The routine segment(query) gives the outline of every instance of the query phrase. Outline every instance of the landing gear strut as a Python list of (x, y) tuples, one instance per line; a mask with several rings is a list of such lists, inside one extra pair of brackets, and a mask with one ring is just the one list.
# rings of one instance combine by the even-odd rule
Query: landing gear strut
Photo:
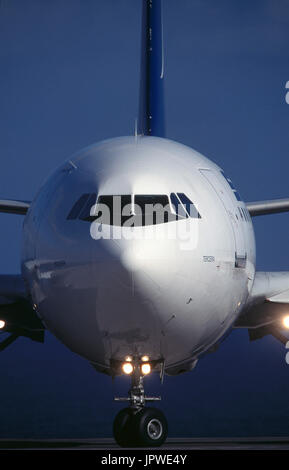
[(133, 371), (131, 375), (132, 382), (128, 397), (122, 398), (115, 398), (116, 401), (130, 401), (130, 406), (123, 409), (118, 413), (114, 421), (113, 428), (114, 437), (117, 443), (123, 447), (156, 447), (162, 445), (166, 440), (168, 429), (167, 421), (163, 413), (158, 409), (151, 407), (145, 407), (145, 401), (159, 401), (161, 397), (146, 397), (144, 393), (143, 381), (143, 377), (141, 373), (141, 365), (139, 360), (134, 359), (133, 364)]

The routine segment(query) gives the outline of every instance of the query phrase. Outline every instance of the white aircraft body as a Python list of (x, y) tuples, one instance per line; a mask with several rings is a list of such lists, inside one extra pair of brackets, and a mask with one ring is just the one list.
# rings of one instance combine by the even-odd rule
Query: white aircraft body
[(114, 376), (125, 372), (132, 377), (132, 386), (128, 396), (129, 405), (118, 414), (114, 423), (114, 436), (121, 446), (160, 445), (166, 440), (167, 424), (164, 415), (156, 408), (145, 408), (145, 402), (157, 398), (144, 396), (143, 377), (152, 371), (159, 371), (162, 380), (165, 373), (173, 375), (191, 370), (203, 354), (214, 349), (233, 328), (247, 328), (252, 341), (270, 333), (283, 342), (288, 341), (282, 332), (289, 301), (289, 272), (263, 273), (255, 271), (255, 240), (251, 216), (289, 211), (289, 199), (244, 203), (230, 180), (217, 165), (194, 150), (164, 137), (162, 101), (163, 59), (161, 5), (159, 0), (143, 0), (142, 70), (138, 126), (135, 135), (107, 140), (91, 146), (72, 156), (49, 177), (32, 202), (0, 200), (0, 211), (25, 215), (23, 233), (21, 275), (0, 275), (0, 328), (11, 335), (0, 344), (2, 350), (21, 335), (43, 342), (45, 328), (50, 331), (71, 350), (84, 357), (99, 371)]

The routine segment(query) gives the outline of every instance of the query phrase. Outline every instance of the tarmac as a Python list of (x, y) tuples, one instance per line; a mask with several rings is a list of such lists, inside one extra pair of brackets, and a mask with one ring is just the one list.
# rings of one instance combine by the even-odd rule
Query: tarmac
[[(289, 437), (267, 437), (245, 438), (168, 438), (165, 444), (158, 448), (152, 448), (155, 450), (165, 451), (188, 450), (251, 450), (257, 451), (262, 450), (289, 450)], [(99, 439), (0, 439), (0, 450), (87, 450), (118, 451), (125, 450), (118, 446), (112, 438), (103, 438)], [(148, 450), (143, 448), (142, 450)]]

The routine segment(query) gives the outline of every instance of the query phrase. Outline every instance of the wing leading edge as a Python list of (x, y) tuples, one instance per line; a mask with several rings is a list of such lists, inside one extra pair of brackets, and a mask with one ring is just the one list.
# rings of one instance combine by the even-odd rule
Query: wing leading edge
[(267, 215), (277, 213), (288, 212), (289, 210), (289, 198), (284, 198), (286, 199), (281, 199), (261, 201), (252, 202), (246, 203), (247, 208), (249, 212), (252, 217), (254, 216)]
[(24, 215), (26, 214), (30, 206), (31, 202), (27, 201), (13, 200), (2, 200), (4, 199), (0, 200), (0, 212), (5, 213), (15, 214)]

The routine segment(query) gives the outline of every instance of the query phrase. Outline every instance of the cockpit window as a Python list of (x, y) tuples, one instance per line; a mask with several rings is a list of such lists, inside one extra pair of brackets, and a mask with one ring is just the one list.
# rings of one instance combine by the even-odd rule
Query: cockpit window
[(183, 205), (175, 193), (171, 193), (170, 197), (172, 205), (174, 211), (177, 216), (177, 220), (187, 218), (188, 216), (188, 215)]
[(90, 213), (92, 206), (96, 203), (96, 199), (97, 197), (96, 193), (93, 193), (89, 195), (89, 197), (80, 212), (78, 218), (82, 220), (89, 220), (90, 218)]
[(85, 193), (78, 199), (72, 208), (67, 217), (68, 220), (79, 219), (83, 220), (87, 220), (89, 218), (90, 212), (91, 207), (95, 204), (96, 200), (96, 193)]
[(200, 215), (197, 210), (195, 206), (189, 198), (183, 193), (177, 193), (177, 195), (185, 209), (189, 217), (194, 218), (200, 218)]
[(100, 195), (98, 198), (94, 216), (92, 216), (94, 220), (98, 219), (99, 223), (107, 224), (109, 225), (124, 226), (130, 218), (132, 214), (132, 199), (131, 195)]
[(134, 200), (134, 212), (137, 226), (154, 225), (168, 222), (172, 220), (176, 220), (175, 215), (171, 211), (168, 195), (135, 195)]
[[(97, 220), (98, 223), (108, 225), (132, 227), (155, 225), (188, 218), (201, 218), (194, 205), (184, 193), (171, 193), (170, 196), (161, 194), (149, 195), (99, 195), (96, 202), (96, 194), (87, 194), (82, 195), (74, 205), (66, 219), (79, 219), (87, 221), (92, 221)], [(91, 214), (91, 207), (94, 207), (94, 213)]]
[(171, 211), (168, 195), (135, 195), (132, 199), (132, 195), (99, 195), (93, 218), (100, 223), (118, 226), (135, 227), (153, 225), (164, 223), (172, 220), (176, 220), (176, 216)]
[(78, 218), (78, 216), (82, 208), (83, 208), (87, 201), (90, 196), (90, 194), (86, 193), (88, 194), (83, 194), (76, 202), (69, 213), (67, 217), (68, 220), (72, 220)]

